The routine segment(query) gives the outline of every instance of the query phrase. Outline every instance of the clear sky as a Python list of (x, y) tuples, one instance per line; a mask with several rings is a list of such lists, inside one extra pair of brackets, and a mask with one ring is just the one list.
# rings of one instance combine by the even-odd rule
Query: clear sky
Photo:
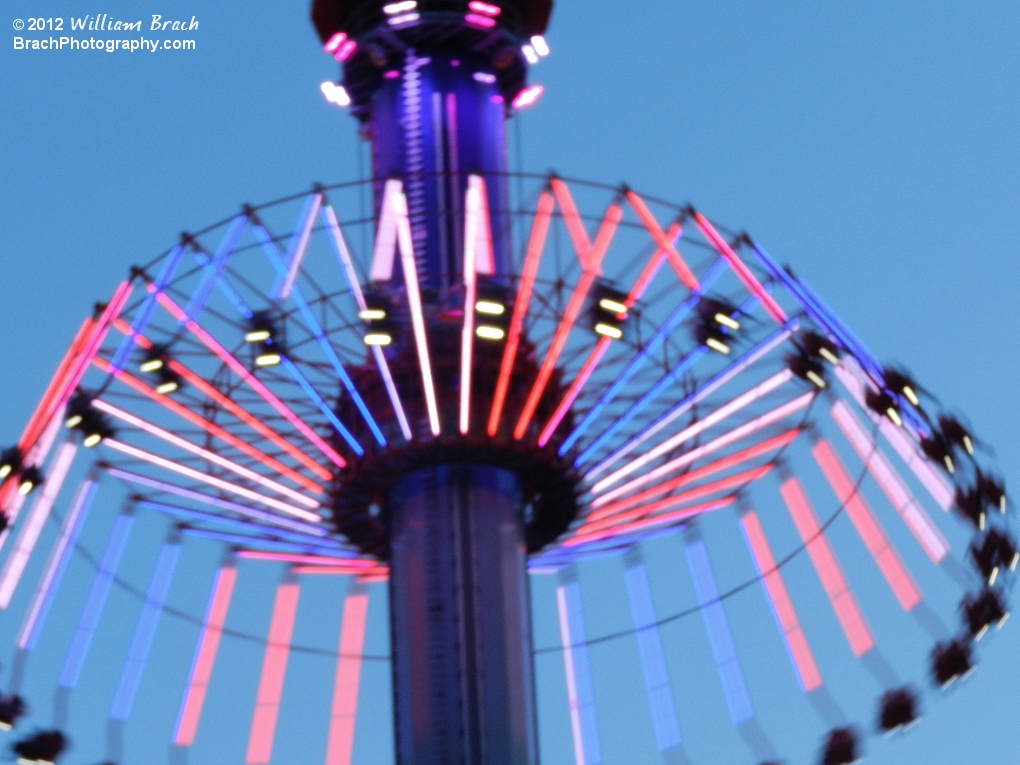
[[(979, 437), (993, 446), (1008, 486), (1020, 480), (1020, 321), (1015, 302), (1020, 286), (1015, 227), (1020, 201), (1020, 5), (998, 1), (721, 3), (638, 0), (616, 3), (560, 0), (548, 36), (553, 54), (532, 72), (547, 87), (542, 101), (510, 126), (521, 139), (522, 169), (630, 185), (647, 193), (694, 204), (713, 218), (752, 234), (811, 283), (881, 358), (903, 364), (948, 407), (965, 411)], [(114, 0), (104, 3), (6, 1), (0, 17), (0, 368), (0, 443), (13, 443), (81, 319), (95, 301), (105, 299), (133, 263), (147, 262), (175, 242), (179, 233), (233, 215), (244, 202), (258, 203), (324, 183), (357, 178), (359, 144), (352, 119), (322, 100), (317, 84), (336, 75), (335, 65), (317, 46), (303, 1), (269, 3)], [(923, 723), (897, 742), (870, 744), (870, 763), (1013, 762), (1019, 751), (1020, 628), (1014, 620), (980, 652), (981, 666), (968, 683), (928, 709)], [(189, 52), (14, 51), (14, 21), (42, 13), (65, 19), (104, 12), (113, 18), (198, 18), (197, 50)], [(788, 722), (805, 740), (789, 761), (805, 761), (822, 731), (814, 720)], [(68, 763), (98, 761), (100, 748), (82, 743)], [(107, 675), (115, 675), (120, 661), (111, 657)], [(549, 749), (566, 757), (568, 742)], [(74, 620), (75, 607), (54, 615)], [(604, 725), (628, 727), (625, 716)]]

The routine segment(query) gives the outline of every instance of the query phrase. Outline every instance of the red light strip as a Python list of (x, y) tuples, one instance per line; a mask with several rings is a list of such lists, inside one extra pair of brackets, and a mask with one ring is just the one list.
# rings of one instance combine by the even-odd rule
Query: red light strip
[(280, 702), (289, 654), (290, 645), (300, 592), (299, 584), (288, 577), (277, 588), (249, 738), (245, 761), (245, 765), (269, 765), (271, 757)]
[(580, 279), (571, 296), (521, 414), (514, 431), (514, 438), (520, 440), (526, 431), (569, 335), (571, 329), (581, 309), (591, 286), (598, 275), (601, 263), (622, 216), (622, 209), (613, 202), (608, 208)]
[(645, 518), (665, 509), (703, 498), (715, 493), (729, 490), (759, 480), (772, 469), (772, 465), (768, 464), (711, 482), (682, 493), (623, 512), (617, 512), (610, 516), (584, 524), (575, 531), (576, 536), (590, 536), (606, 529), (612, 529), (635, 520)]
[(659, 225), (643, 200), (633, 191), (627, 190), (626, 196), (643, 224), (655, 241), (658, 247), (666, 251), (672, 266), (683, 284), (691, 290), (697, 289), (699, 282), (672, 243), (670, 239)]
[(389, 566), (379, 565), (369, 568), (355, 568), (331, 565), (296, 565), (292, 567), (293, 573), (303, 575), (324, 575), (347, 576), (356, 575), (364, 584), (386, 581), (389, 575)]
[(694, 220), (699, 229), (717, 251), (729, 264), (734, 272), (752, 294), (758, 298), (766, 310), (776, 323), (782, 325), (788, 320), (785, 313), (774, 299), (763, 287), (750, 270), (725, 240), (718, 233), (705, 217), (698, 212), (694, 212)]
[(197, 646), (189, 679), (173, 739), (175, 746), (188, 747), (193, 744), (216, 657), (237, 574), (236, 566), (224, 565), (217, 572)]
[[(600, 337), (585, 363), (544, 428), (538, 439), (539, 446), (544, 446), (549, 440), (594, 371), (612, 341), (610, 337)], [(624, 302), (629, 310), (640, 298), (657, 271), (666, 255), (665, 249), (660, 248), (649, 260), (631, 289)], [(667, 234), (670, 242), (675, 242), (682, 230), (679, 224), (674, 223)]]
[(799, 482), (794, 476), (781, 483), (780, 492), (808, 552), (813, 565), (834, 610), (854, 655), (860, 657), (874, 647), (874, 641), (826, 538), (823, 534), (814, 512)]
[(867, 503), (856, 490), (841, 460), (828, 441), (821, 439), (812, 449), (812, 453), (841, 504), (845, 507), (848, 515), (904, 611), (910, 611), (921, 601), (922, 596), (896, 551), (890, 544), (882, 528)]
[[(115, 374), (115, 378), (129, 387), (153, 400), (184, 419), (201, 428), (206, 432), (271, 468), (309, 490), (319, 494), (323, 493), (322, 487), (270, 456), (252, 446), (248, 443), (201, 417), (169, 397), (159, 394), (153, 389), (126, 372), (120, 371)], [(104, 359), (97, 357), (92, 361), (101, 371), (110, 372), (113, 367)], [(328, 471), (317, 465), (319, 470), (328, 473), (324, 478), (329, 478)], [(175, 366), (175, 371), (180, 371), (183, 367)]]
[(678, 522), (704, 513), (714, 511), (729, 506), (735, 500), (733, 495), (691, 506), (618, 526), (584, 537), (570, 537), (563, 541), (563, 547), (572, 547), (619, 536), (626, 533), (643, 530), (655, 526)]
[(790, 656), (802, 688), (808, 693), (822, 686), (822, 679), (779, 570), (776, 566), (773, 555), (756, 513), (752, 510), (742, 515), (740, 520), (747, 542)]
[(368, 606), (368, 594), (363, 583), (356, 580), (352, 585), (344, 601), (339, 643), (339, 653), (336, 666), (326, 758), (326, 765), (350, 765), (352, 760), (361, 664), (361, 655), (363, 650)]
[(714, 473), (727, 469), (754, 458), (786, 446), (794, 440), (802, 432), (796, 428), (725, 457), (691, 472), (661, 483), (638, 493), (593, 511), (587, 517), (588, 522), (596, 521), (641, 503), (653, 497), (682, 487)]
[[(587, 233), (568, 187), (563, 181), (554, 178), (549, 182), (562, 212), (563, 219), (574, 246), (576, 255), (583, 269), (587, 269), (592, 252), (592, 247)], [(596, 265), (594, 270), (601, 272), (600, 266)]]
[(378, 565), (377, 561), (357, 558), (346, 558), (296, 553), (282, 553), (251, 550), (242, 550), (236, 553), (238, 558), (256, 560), (301, 564), (313, 567), (320, 566), (327, 567), (331, 566), (347, 568), (353, 571), (374, 570)]
[(494, 436), (498, 429), (523, 326), (524, 321), (548, 230), (554, 203), (553, 196), (548, 192), (543, 192), (539, 197), (525, 258), (507, 339), (503, 355), (487, 426), (488, 436)]
[(157, 299), (163, 306), (212, 352), (217, 356), (279, 413), (293, 425), (334, 464), (342, 468), (346, 466), (346, 461), (329, 445), (255, 377), (232, 355), (195, 322), (189, 318), (175, 302), (163, 292), (158, 292)]

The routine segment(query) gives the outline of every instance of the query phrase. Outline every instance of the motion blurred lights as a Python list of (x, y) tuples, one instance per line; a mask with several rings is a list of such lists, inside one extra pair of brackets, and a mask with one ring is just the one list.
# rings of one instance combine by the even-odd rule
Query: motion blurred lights
[(24, 496), (28, 494), (44, 482), (44, 478), (40, 469), (36, 466), (29, 466), (22, 471), (19, 484), (19, 493)]
[(480, 0), (471, 0), (468, 4), (469, 9), (477, 13), (492, 17), (498, 16), (501, 12), (501, 8), (490, 3), (483, 2)]
[(13, 747), (13, 751), (18, 757), (18, 765), (32, 765), (36, 763), (54, 763), (66, 749), (69, 742), (65, 735), (57, 729), (38, 732), (16, 743)]
[(399, 27), (416, 22), (420, 19), (420, 14), (416, 12), (412, 12), (390, 17), (388, 21), (389, 26)]
[(365, 307), (358, 312), (358, 316), (367, 326), (362, 341), (369, 346), (389, 346), (392, 342), (392, 327), (389, 317), (390, 307), (389, 302), (383, 294), (370, 289), (364, 293)]
[(524, 44), (521, 49), (524, 56), (528, 63), (533, 65), (538, 63), (540, 59), (538, 54), (531, 44)]
[(917, 387), (916, 383), (908, 376), (900, 371), (888, 369), (883, 369), (883, 375), (888, 389), (906, 398), (913, 406), (917, 407), (921, 404), (916, 391)]
[(990, 585), (994, 584), (1000, 573), (1000, 568), (1008, 568), (1011, 572), (1016, 570), (1017, 565), (1020, 560), (1020, 555), (1013, 540), (1006, 534), (995, 530), (988, 532), (980, 543), (971, 543), (968, 549), (969, 555), (977, 570)]
[(526, 108), (536, 103), (544, 92), (544, 86), (537, 84), (526, 87), (514, 97), (512, 104), (513, 108), (518, 109)]
[(974, 669), (970, 643), (962, 639), (938, 643), (931, 652), (932, 672), (935, 683), (945, 691), (956, 679), (965, 679)]
[(995, 589), (985, 588), (976, 595), (967, 595), (961, 604), (961, 610), (967, 629), (976, 642), (980, 640), (992, 624), (996, 624), (1000, 628), (1005, 622), (1009, 614), (999, 593)]
[(417, 8), (417, 4), (416, 0), (401, 0), (403, 1), (388, 4), (383, 6), (383, 13), (389, 16), (399, 15), (416, 9)]
[(344, 62), (353, 54), (357, 47), (357, 41), (348, 38), (340, 47), (334, 57), (338, 62)]
[(20, 469), (22, 463), (21, 452), (15, 447), (11, 447), (0, 453), (0, 480), (4, 480), (12, 474)]
[(619, 339), (623, 337), (623, 326), (628, 316), (627, 294), (615, 289), (604, 283), (597, 283), (593, 289), (592, 322), (592, 328), (597, 334), (610, 339)]
[(347, 39), (347, 35), (343, 32), (337, 32), (324, 44), (324, 50), (328, 53), (335, 54), (339, 48), (345, 41)]
[(18, 719), (23, 716), (27, 711), (27, 707), (23, 699), (15, 694), (8, 696), (0, 696), (0, 730), (7, 731), (16, 725)]
[(99, 444), (104, 439), (113, 435), (114, 431), (108, 421), (103, 414), (94, 409), (90, 398), (84, 394), (78, 393), (70, 401), (67, 408), (68, 416), (65, 423), (69, 429), (81, 432), (83, 447), (91, 448)]
[(888, 735), (898, 730), (909, 728), (919, 720), (917, 695), (908, 687), (888, 691), (882, 697), (879, 704), (879, 710), (878, 729)]
[(858, 738), (856, 732), (851, 728), (838, 728), (831, 731), (826, 738), (821, 761), (821, 765), (849, 765), (856, 762), (860, 759)]
[(491, 84), (496, 82), (496, 76), (493, 74), (485, 72), (477, 72), (472, 75), (474, 80), (482, 83)]
[(320, 85), (320, 89), (327, 101), (336, 105), (342, 108), (349, 106), (351, 102), (350, 97), (344, 87), (330, 81), (325, 81)]
[(867, 391), (865, 398), (865, 403), (871, 410), (882, 416), (886, 416), (891, 422), (899, 428), (903, 423), (894, 399), (888, 392)]
[(817, 333), (808, 331), (800, 334), (799, 339), (799, 344), (810, 358), (820, 358), (829, 363), (835, 366), (839, 363), (839, 348), (830, 340)]
[(942, 435), (950, 444), (963, 448), (969, 456), (974, 456), (974, 448), (973, 439), (965, 427), (961, 424), (957, 418), (951, 416), (943, 415), (938, 417), (938, 424)]
[(545, 57), (549, 55), (550, 49), (544, 37), (540, 35), (535, 35), (531, 37), (531, 44), (536, 53), (541, 57)]
[(502, 340), (505, 336), (505, 330), (500, 327), (487, 325), (479, 325), (476, 329), (476, 335), (480, 338), (495, 341)]
[(256, 366), (262, 367), (278, 365), (281, 361), (279, 337), (275, 322), (270, 312), (266, 311), (261, 311), (253, 314), (248, 321), (248, 326), (243, 339), (254, 347), (254, 361)]

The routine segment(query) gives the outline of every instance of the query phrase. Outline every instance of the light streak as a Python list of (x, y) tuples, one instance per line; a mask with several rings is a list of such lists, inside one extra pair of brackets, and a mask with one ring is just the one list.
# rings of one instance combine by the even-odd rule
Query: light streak
[(292, 553), (281, 553), (246, 550), (236, 553), (239, 558), (255, 560), (301, 564), (312, 566), (320, 565), (325, 566), (342, 566), (351, 570), (372, 569), (378, 565), (376, 561), (357, 558), (345, 558), (338, 556), (316, 555)]
[(314, 223), (323, 199), (322, 193), (315, 192), (306, 197), (304, 207), (296, 223), (294, 231), (289, 241), (287, 259), (289, 264), (282, 281), (274, 294), (277, 299), (285, 300), (289, 298), (305, 255)]
[(507, 340), (505, 346), (487, 425), (488, 436), (494, 436), (498, 430), (521, 335), (522, 329), (549, 226), (554, 200), (552, 194), (543, 190), (538, 200), (516, 297)]
[(234, 218), (211, 260), (203, 257), (203, 274), (198, 285), (194, 290), (185, 309), (187, 316), (197, 321), (208, 300), (209, 295), (214, 285), (218, 282), (223, 269), (226, 265), (247, 225), (249, 218), (247, 214), (242, 214)]
[(792, 476), (781, 484), (780, 492), (801, 538), (807, 549), (810, 558), (854, 655), (860, 657), (875, 647), (873, 639), (834, 555), (798, 480)]
[(356, 579), (351, 585), (344, 600), (327, 745), (326, 765), (351, 765), (356, 718), (362, 654), (364, 643), (368, 604), (368, 594), (364, 583)]
[(701, 514), (714, 511), (729, 506), (734, 500), (733, 495), (686, 507), (667, 513), (663, 513), (631, 522), (613, 526), (593, 533), (589, 535), (568, 537), (562, 543), (563, 547), (575, 547), (593, 542), (616, 537), (632, 532), (648, 529), (667, 524), (673, 524)]
[(631, 190), (626, 190), (626, 196), (632, 207), (658, 247), (666, 251), (671, 265), (682, 283), (691, 290), (697, 289), (699, 285), (698, 280), (675, 248), (667, 235), (659, 225), (643, 200)]
[(807, 693), (821, 686), (822, 680), (808, 643), (801, 628), (797, 615), (756, 513), (752, 510), (741, 515), (741, 526), (756, 569), (761, 580), (764, 592), (773, 612), (777, 627), (782, 637), (802, 689)]
[(590, 667), (585, 635), (583, 611), (579, 583), (574, 579), (561, 575), (556, 591), (558, 617), (565, 672), (575, 760), (575, 765), (597, 765), (602, 761)]
[(479, 244), (479, 230), (482, 223), (480, 219), (482, 214), (480, 191), (481, 178), (476, 175), (469, 175), (465, 199), (465, 234), (462, 266), (464, 290), (463, 324), (461, 336), (460, 400), (459, 421), (459, 429), (462, 434), (467, 434), (470, 423), (470, 399), (472, 379), (472, 355), (477, 276), (476, 269), (476, 251)]

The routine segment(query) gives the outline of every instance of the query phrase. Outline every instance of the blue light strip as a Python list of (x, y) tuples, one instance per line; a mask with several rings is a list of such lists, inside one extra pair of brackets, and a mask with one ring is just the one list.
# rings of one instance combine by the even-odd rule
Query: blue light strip
[[(334, 349), (299, 288), (295, 284), (290, 295), (297, 306), (306, 326), (315, 338), (347, 391), (358, 408), (380, 446), (386, 446), (386, 440), (338, 357)], [(263, 226), (252, 226), (252, 232), (270, 261), (277, 271), (285, 277), (287, 269), (268, 233)]]
[(18, 637), (18, 647), (27, 651), (34, 651), (46, 621), (56, 593), (59, 588), (67, 566), (99, 488), (98, 482), (86, 479), (79, 488), (65, 518), (64, 525), (50, 558)]
[(693, 582), (702, 618), (714, 658), (732, 724), (738, 725), (752, 718), (754, 712), (725, 613), (721, 602), (704, 541), (698, 540), (688, 544), (685, 548), (685, 555)]
[(163, 290), (176, 273), (184, 253), (184, 245), (177, 245), (171, 251), (164, 262), (155, 282), (155, 291), (147, 294), (137, 311), (131, 325), (131, 333), (123, 339), (111, 363), (112, 368), (110, 373), (111, 377), (122, 371), (134, 347), (134, 337), (144, 332), (150, 322), (156, 306), (156, 294)]
[(79, 680), (92, 640), (97, 628), (114, 578), (118, 568), (134, 522), (133, 514), (122, 513), (116, 519), (105, 549), (99, 569), (94, 577), (78, 624), (60, 674), (58, 684), (65, 689), (73, 689)]
[(185, 313), (191, 320), (196, 321), (204, 308), (214, 284), (218, 281), (225, 266), (248, 222), (248, 217), (245, 213), (234, 218), (215, 253), (210, 264), (204, 256), (207, 263), (204, 267), (204, 272), (185, 309)]
[[(217, 278), (215, 284), (220, 291), (235, 308), (240, 315), (246, 319), (252, 318), (253, 314), (251, 310), (246, 306), (243, 300), (233, 287), (229, 283), (225, 278)], [(211, 263), (208, 257), (200, 251), (194, 252), (194, 258), (196, 262), (208, 271), (212, 269)]]
[(335, 551), (345, 549), (341, 543), (332, 539), (318, 538), (303, 534), (273, 529), (256, 523), (217, 515), (213, 513), (150, 501), (145, 500), (135, 503), (139, 506), (178, 518), (183, 519), (217, 524), (226, 528), (244, 532), (271, 534), (285, 540), (289, 540), (315, 547)]
[(187, 536), (199, 537), (248, 548), (261, 548), (277, 552), (298, 553), (318, 556), (325, 559), (335, 559), (342, 562), (360, 557), (356, 553), (339, 550), (325, 549), (320, 546), (276, 541), (269, 539), (189, 527), (181, 528), (181, 533)]
[(712, 265), (702, 278), (698, 289), (693, 292), (689, 298), (680, 304), (632, 359), (627, 366), (564, 441), (559, 450), (559, 457), (564, 455), (616, 397), (650, 357), (687, 317), (697, 304), (701, 297), (727, 269), (727, 263), (719, 257)]
[(143, 606), (141, 610), (126, 660), (123, 667), (110, 709), (109, 718), (113, 720), (126, 721), (130, 715), (156, 632), (180, 553), (179, 541), (167, 541), (161, 548)]
[(561, 572), (557, 593), (561, 638), (564, 651), (573, 734), (576, 765), (599, 765), (602, 761), (591, 674), (584, 624), (580, 587), (572, 572)]
[(293, 362), (285, 356), (281, 356), (282, 362), (294, 380), (298, 382), (310, 399), (314, 402), (321, 412), (331, 423), (336, 430), (347, 443), (350, 448), (360, 456), (364, 455), (364, 450), (353, 436), (340, 421), (335, 414), (312, 386)]
[(640, 657), (652, 721), (658, 749), (664, 751), (681, 745), (682, 739), (675, 704), (652, 600), (646, 567), (640, 560), (631, 560), (625, 569), (624, 575), (631, 615)]
[(285, 528), (316, 536), (326, 536), (329, 532), (323, 528), (229, 501), (127, 471), (116, 468), (108, 468), (107, 472), (111, 476), (160, 491), (169, 493), (198, 502), (253, 518)]

